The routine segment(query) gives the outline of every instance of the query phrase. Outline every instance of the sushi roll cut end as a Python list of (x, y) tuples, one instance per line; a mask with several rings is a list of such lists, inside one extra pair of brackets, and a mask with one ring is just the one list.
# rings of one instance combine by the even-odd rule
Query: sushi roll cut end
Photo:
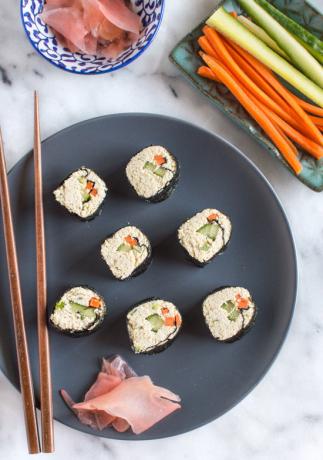
[(100, 326), (104, 319), (107, 310), (105, 302), (103, 298), (90, 288), (79, 286), (66, 291), (60, 299), (55, 305), (52, 313), (50, 317), (50, 324), (59, 331), (74, 336), (87, 334), (92, 332)]
[(167, 150), (161, 146), (151, 146), (144, 149), (132, 157), (126, 168), (126, 174), (129, 182), (139, 197), (151, 202), (158, 202), (167, 198), (174, 189), (178, 179), (179, 173), (178, 163), (175, 157)]
[(135, 276), (145, 270), (149, 265), (151, 258), (151, 245), (146, 235), (137, 228), (133, 226), (128, 226), (120, 229), (104, 241), (101, 247), (101, 255), (108, 266), (114, 277), (120, 280), (124, 280), (130, 277)]
[(144, 353), (148, 354), (162, 351), (172, 343), (181, 328), (182, 320), (181, 314), (173, 303), (159, 299), (148, 299), (134, 307), (127, 315), (127, 326), (132, 348), (135, 353)]
[(90, 169), (82, 166), (81, 168), (72, 173), (54, 192), (54, 195), (57, 202), (66, 208), (69, 213), (74, 214), (84, 220), (92, 219), (99, 212), (107, 193), (107, 188), (105, 183), (95, 172)]
[(178, 238), (181, 245), (190, 258), (197, 264), (202, 266), (209, 262), (219, 253), (224, 250), (231, 236), (232, 226), (229, 218), (217, 209), (208, 208), (196, 214), (181, 225), (178, 231)]
[(253, 325), (256, 314), (256, 306), (252, 299), (248, 290), (241, 287), (227, 287), (218, 290), (206, 297), (203, 303), (203, 312), (206, 323), (213, 337), (219, 341), (226, 342), (231, 342), (237, 339)]

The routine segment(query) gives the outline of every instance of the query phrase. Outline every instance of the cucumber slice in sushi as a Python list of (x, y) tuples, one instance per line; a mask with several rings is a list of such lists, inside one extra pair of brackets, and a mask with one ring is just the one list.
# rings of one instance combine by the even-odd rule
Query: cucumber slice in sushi
[(248, 290), (242, 287), (225, 287), (217, 290), (205, 298), (202, 307), (205, 321), (213, 337), (217, 340), (223, 342), (232, 342), (238, 339), (248, 330), (253, 326), (256, 315), (256, 306), (252, 299)]
[(139, 229), (133, 226), (128, 226), (120, 229), (106, 239), (101, 246), (101, 255), (114, 277), (119, 280), (125, 280), (131, 277), (135, 277), (147, 269), (151, 261), (152, 250), (150, 242), (146, 235)]
[(180, 244), (189, 258), (198, 266), (203, 266), (212, 260), (214, 257), (225, 249), (230, 239), (232, 228), (230, 219), (224, 214), (216, 209), (207, 208), (189, 219), (181, 225), (178, 231), (178, 239)]
[(156, 298), (151, 298), (143, 301), (134, 306), (127, 314), (127, 327), (132, 349), (136, 354), (153, 354), (165, 350), (174, 340), (180, 330), (182, 322), (182, 318), (180, 313), (176, 306), (171, 302)]
[(131, 186), (139, 197), (149, 202), (155, 203), (166, 200), (175, 188), (179, 177), (179, 165), (177, 159), (167, 150), (161, 146), (151, 146), (144, 149), (132, 157), (126, 167), (126, 176)]
[(90, 288), (83, 286), (76, 286), (65, 292), (54, 307), (49, 319), (50, 325), (58, 331), (67, 335), (75, 337), (91, 334), (101, 326), (106, 315), (107, 309), (104, 299), (97, 292)]

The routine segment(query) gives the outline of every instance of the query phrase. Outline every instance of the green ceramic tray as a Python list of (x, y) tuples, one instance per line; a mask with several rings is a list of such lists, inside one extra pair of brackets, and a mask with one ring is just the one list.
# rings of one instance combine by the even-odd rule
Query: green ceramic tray
[[(177, 44), (170, 55), (170, 59), (200, 92), (209, 98), (212, 103), (213, 103), (232, 120), (244, 129), (258, 141), (272, 156), (277, 158), (294, 174), (279, 152), (263, 132), (231, 94), (223, 85), (203, 79), (196, 74), (196, 70), (200, 66), (202, 62), (197, 53), (198, 49), (196, 39), (200, 36), (204, 21)], [(319, 14), (302, 0), (275, 0), (271, 2), (276, 5), (288, 15), (303, 25), (313, 33), (323, 39), (323, 16)], [(300, 158), (303, 168), (302, 172), (298, 177), (302, 182), (315, 191), (323, 191), (323, 159), (317, 161), (300, 149)], [(239, 8), (235, 2), (227, 0), (224, 5), (227, 10), (233, 10), (240, 12)], [(214, 9), (224, 2), (216, 1)]]

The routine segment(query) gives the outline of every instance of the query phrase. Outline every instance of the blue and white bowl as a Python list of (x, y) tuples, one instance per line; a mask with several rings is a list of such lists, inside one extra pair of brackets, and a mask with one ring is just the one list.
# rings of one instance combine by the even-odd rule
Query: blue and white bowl
[(165, 0), (132, 0), (133, 8), (140, 16), (143, 26), (143, 31), (137, 42), (127, 49), (117, 58), (111, 59), (84, 54), (71, 52), (59, 44), (50, 28), (46, 26), (39, 16), (43, 8), (44, 0), (21, 0), (21, 17), (28, 38), (37, 52), (54, 65), (64, 70), (79, 74), (100, 74), (114, 71), (126, 66), (140, 56), (148, 47), (153, 40), (158, 30), (162, 20)]

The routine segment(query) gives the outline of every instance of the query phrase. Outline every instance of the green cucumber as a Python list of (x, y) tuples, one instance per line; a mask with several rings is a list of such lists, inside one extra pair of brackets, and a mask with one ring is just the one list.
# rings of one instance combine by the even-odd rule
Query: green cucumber
[(297, 66), (305, 75), (322, 88), (323, 88), (323, 68), (311, 54), (278, 22), (263, 8), (258, 4), (261, 2), (265, 2), (265, 0), (238, 0), (238, 2), (241, 6), (254, 21), (267, 32), (274, 41), (289, 55), (295, 66)]
[(197, 232), (213, 240), (213, 242), (216, 238), (219, 228), (220, 227), (216, 224), (212, 223), (207, 223), (198, 229)]
[(228, 316), (228, 319), (231, 321), (236, 321), (240, 314), (239, 310), (238, 309), (234, 309)]
[(309, 45), (304, 41), (298, 37), (294, 35), (293, 35), (295, 39), (299, 41), (302, 45), (305, 48), (311, 53), (313, 57), (317, 59), (322, 65), (323, 63), (323, 53), (320, 52), (316, 50)]
[[(265, 31), (256, 24), (246, 17), (240, 14), (237, 18), (239, 22), (243, 24), (246, 28), (261, 40), (265, 43), (272, 49), (286, 59), (290, 61), (289, 57)], [(292, 34), (296, 40), (298, 40), (301, 45), (305, 48), (323, 65), (323, 53), (317, 51), (304, 41), (296, 35)]]
[(154, 174), (158, 176), (163, 178), (166, 172), (166, 169), (162, 167), (159, 167), (158, 169), (154, 171)]
[(239, 311), (236, 307), (234, 303), (230, 300), (220, 306), (220, 307), (228, 312), (228, 314), (227, 318), (231, 321), (236, 321), (239, 316), (240, 312)]
[(323, 54), (323, 43), (321, 40), (295, 21), (287, 16), (267, 1), (265, 0), (255, 0), (260, 5), (277, 21), (287, 30), (298, 39), (305, 43), (313, 50), (317, 52), (322, 56)]
[(152, 163), (148, 161), (147, 161), (144, 166), (144, 169), (147, 169), (153, 172), (155, 171), (156, 166)]
[(279, 75), (285, 80), (307, 97), (323, 108), (323, 90), (271, 49), (248, 30), (236, 19), (228, 13), (221, 7), (207, 20), (207, 24), (217, 30), (224, 35), (231, 39)]
[(86, 317), (94, 318), (96, 315), (96, 314), (93, 308), (85, 306), (79, 304), (74, 302), (70, 302), (70, 306), (72, 310), (76, 313), (78, 313), (82, 316), (81, 317), (87, 316)]
[(153, 314), (149, 316), (145, 318), (147, 319), (145, 320), (149, 321), (152, 327), (152, 331), (157, 333), (159, 329), (163, 326), (164, 322), (160, 315), (156, 313)]
[(87, 193), (84, 193), (83, 196), (83, 204), (89, 202), (91, 199), (91, 195)]
[(201, 250), (206, 251), (207, 251), (211, 248), (212, 244), (208, 241), (206, 241), (201, 248)]
[(290, 60), (289, 56), (280, 48), (277, 44), (263, 29), (246, 17), (240, 14), (237, 18), (239, 22), (243, 24), (247, 29), (266, 44), (273, 50), (279, 54), (283, 57), (288, 60)]
[(125, 243), (122, 243), (117, 249), (117, 251), (122, 252), (130, 252), (132, 249), (130, 245)]
[(214, 242), (216, 238), (219, 230), (219, 226), (217, 224), (213, 223), (212, 223), (210, 228), (209, 231), (209, 235), (208, 233), (209, 238), (211, 238)]
[(58, 302), (57, 302), (55, 306), (55, 309), (63, 309), (65, 307), (65, 303), (62, 301)]
[(161, 166), (157, 168), (158, 167), (154, 164), (148, 161), (147, 161), (144, 166), (144, 169), (147, 169), (154, 173), (156, 175), (160, 177), (164, 177), (165, 173), (166, 173), (166, 169)]

